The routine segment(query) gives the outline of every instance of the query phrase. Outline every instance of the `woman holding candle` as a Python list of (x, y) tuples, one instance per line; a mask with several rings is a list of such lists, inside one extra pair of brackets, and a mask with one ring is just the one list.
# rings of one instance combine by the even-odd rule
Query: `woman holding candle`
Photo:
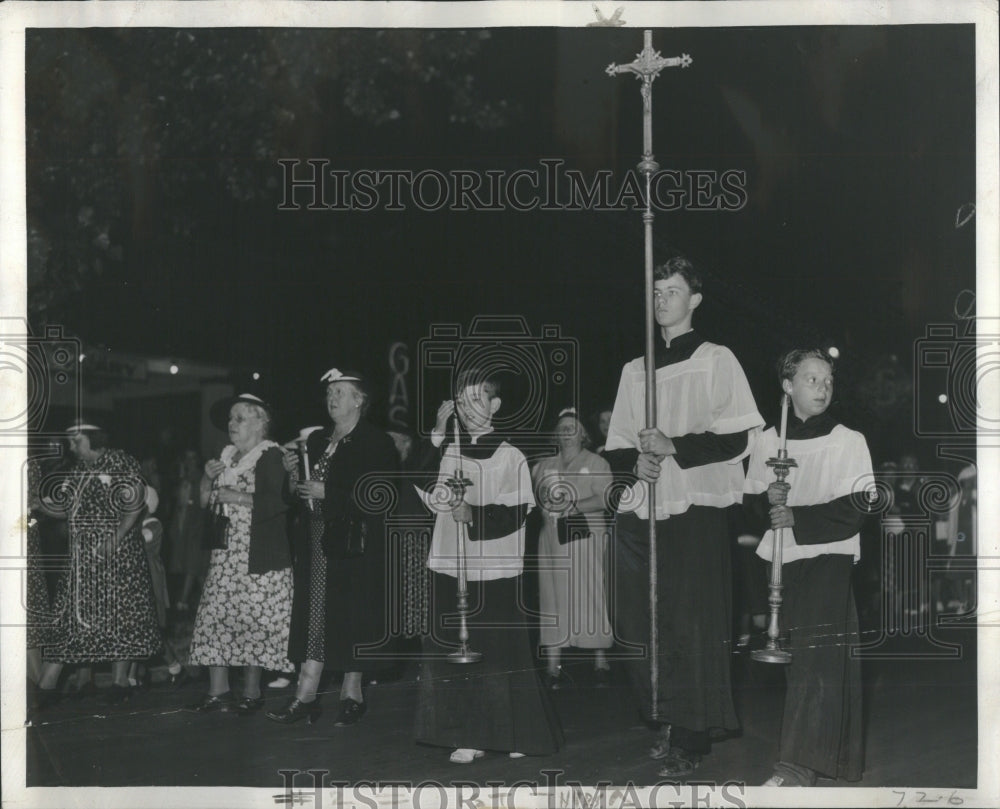
[[(781, 619), (790, 636), (791, 662), (786, 670), (787, 685), (778, 762), (766, 786), (812, 786), (819, 776), (854, 781), (861, 778), (863, 761), (860, 661), (851, 657), (851, 648), (859, 642), (858, 623), (851, 581), (852, 566), (860, 557), (860, 534), (873, 484), (872, 462), (864, 436), (841, 425), (826, 412), (833, 396), (833, 361), (824, 351), (811, 349), (790, 351), (779, 363), (779, 376), (785, 397), (780, 434), (766, 429), (752, 449), (744, 496), (744, 508), (765, 532), (757, 553), (770, 562), (776, 534), (781, 537), (783, 599)], [(767, 461), (778, 456), (783, 448), (794, 462), (786, 482), (776, 482)]]
[(387, 585), (385, 516), (365, 502), (367, 488), (359, 483), (374, 472), (390, 479), (398, 465), (393, 439), (364, 420), (369, 404), (369, 391), (362, 375), (333, 368), (320, 377), (325, 386), (327, 411), (333, 424), (332, 429), (312, 431), (306, 438), (303, 460), (310, 464), (298, 480), (296, 453), (286, 450), (285, 468), (293, 471), (294, 492), (308, 504), (308, 537), (297, 537), (297, 584), (288, 657), (301, 664), (295, 696), (281, 709), (266, 714), (274, 722), (293, 723), (305, 717), (311, 722), (319, 716), (318, 685), (324, 667), (344, 672), (335, 726), (355, 725), (368, 710), (363, 690), (363, 672), (372, 672), (393, 662), (387, 656), (386, 589)]
[[(223, 545), (212, 550), (208, 573), (194, 624), (189, 664), (209, 666), (209, 691), (202, 701), (189, 707), (194, 712), (233, 711), (241, 715), (257, 711), (265, 704), (259, 688), (263, 668), (291, 673), (293, 667), (286, 656), (293, 584), (286, 522), (289, 500), (281, 451), (276, 443), (268, 439), (272, 415), (270, 407), (256, 395), (243, 394), (220, 404), (228, 406), (228, 434), (232, 443), (225, 447), (218, 459), (208, 460), (200, 487), (201, 505), (217, 510), (225, 520)], [(229, 666), (245, 666), (242, 698), (235, 701), (229, 687)], [(221, 425), (222, 409), (216, 406), (212, 419)]]

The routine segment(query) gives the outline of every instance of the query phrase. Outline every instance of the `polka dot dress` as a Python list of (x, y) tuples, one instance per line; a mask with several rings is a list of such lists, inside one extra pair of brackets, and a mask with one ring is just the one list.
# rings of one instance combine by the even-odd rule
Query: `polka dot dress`
[(157, 623), (151, 583), (138, 519), (112, 552), (104, 553), (114, 543), (115, 533), (123, 517), (142, 508), (145, 492), (138, 461), (120, 450), (107, 449), (90, 466), (79, 462), (64, 481), (62, 494), (69, 509), (70, 567), (67, 575), (61, 578), (54, 603), (55, 622), (51, 630), (51, 642), (43, 648), (45, 659), (64, 662), (120, 661), (147, 658), (160, 649), (161, 637)]
[[(310, 545), (309, 612), (306, 652), (307, 659), (321, 662), (325, 660), (326, 588), (326, 571), (327, 559), (322, 547), (322, 539), (325, 528), (323, 500), (314, 500), (309, 523)], [(332, 452), (328, 451), (314, 464), (311, 472), (312, 480), (325, 481), (327, 476)]]
[[(27, 546), (26, 604), (27, 613), (26, 622), (27, 648), (34, 648), (42, 646), (48, 638), (48, 625), (51, 620), (49, 598), (45, 576), (41, 547), (40, 530), (37, 517), (33, 514), (29, 518), (26, 534)], [(28, 480), (28, 490), (33, 496), (38, 497), (42, 473), (40, 465), (37, 460), (29, 460), (27, 464)]]

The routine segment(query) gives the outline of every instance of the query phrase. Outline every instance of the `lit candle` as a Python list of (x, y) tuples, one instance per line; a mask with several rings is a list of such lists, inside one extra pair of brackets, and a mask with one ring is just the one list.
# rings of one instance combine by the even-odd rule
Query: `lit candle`
[(786, 432), (787, 434), (787, 421), (789, 398), (788, 394), (783, 394), (782, 399), (781, 421), (779, 438), (780, 450), (785, 452), (787, 443)]
[[(306, 441), (300, 437), (298, 441), (298, 445), (301, 450), (304, 475), (304, 481), (310, 481), (310, 473), (308, 453)], [(307, 496), (307, 503), (308, 507), (311, 511), (315, 510), (313, 498)]]
[(457, 456), (457, 460), (456, 462), (459, 473), (461, 473), (461, 458), (460, 443), (459, 422), (456, 414), (454, 421), (454, 445)]

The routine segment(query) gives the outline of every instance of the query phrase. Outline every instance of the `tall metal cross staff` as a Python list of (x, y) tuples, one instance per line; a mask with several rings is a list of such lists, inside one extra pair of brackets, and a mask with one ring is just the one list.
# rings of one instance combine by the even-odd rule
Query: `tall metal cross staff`
[[(647, 427), (655, 428), (657, 420), (655, 383), (654, 336), (655, 325), (653, 267), (653, 215), (651, 207), (651, 177), (659, 168), (652, 153), (652, 82), (664, 68), (679, 66), (686, 69), (693, 61), (687, 53), (677, 57), (664, 58), (652, 46), (652, 30), (644, 30), (644, 47), (633, 62), (622, 65), (610, 64), (605, 72), (612, 77), (622, 73), (632, 73), (642, 82), (641, 93), (643, 100), (643, 156), (637, 167), (645, 175), (646, 189), (646, 207), (643, 213), (645, 248), (645, 390)], [(657, 696), (658, 685), (657, 567), (655, 497), (655, 483), (648, 483), (648, 498), (650, 635), (650, 672), (652, 696), (651, 719), (658, 720)]]

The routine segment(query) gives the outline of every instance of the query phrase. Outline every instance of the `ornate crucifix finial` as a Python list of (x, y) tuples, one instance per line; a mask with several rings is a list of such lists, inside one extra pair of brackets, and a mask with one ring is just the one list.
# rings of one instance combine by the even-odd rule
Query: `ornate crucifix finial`
[(612, 77), (622, 73), (633, 73), (642, 83), (641, 91), (644, 107), (644, 149), (643, 158), (638, 167), (643, 173), (652, 174), (659, 168), (652, 156), (652, 103), (651, 86), (653, 81), (664, 68), (680, 66), (687, 69), (692, 63), (692, 58), (686, 53), (678, 57), (663, 58), (652, 46), (652, 32), (647, 29), (644, 33), (644, 48), (631, 63), (619, 65), (613, 63), (606, 68), (606, 73)]

